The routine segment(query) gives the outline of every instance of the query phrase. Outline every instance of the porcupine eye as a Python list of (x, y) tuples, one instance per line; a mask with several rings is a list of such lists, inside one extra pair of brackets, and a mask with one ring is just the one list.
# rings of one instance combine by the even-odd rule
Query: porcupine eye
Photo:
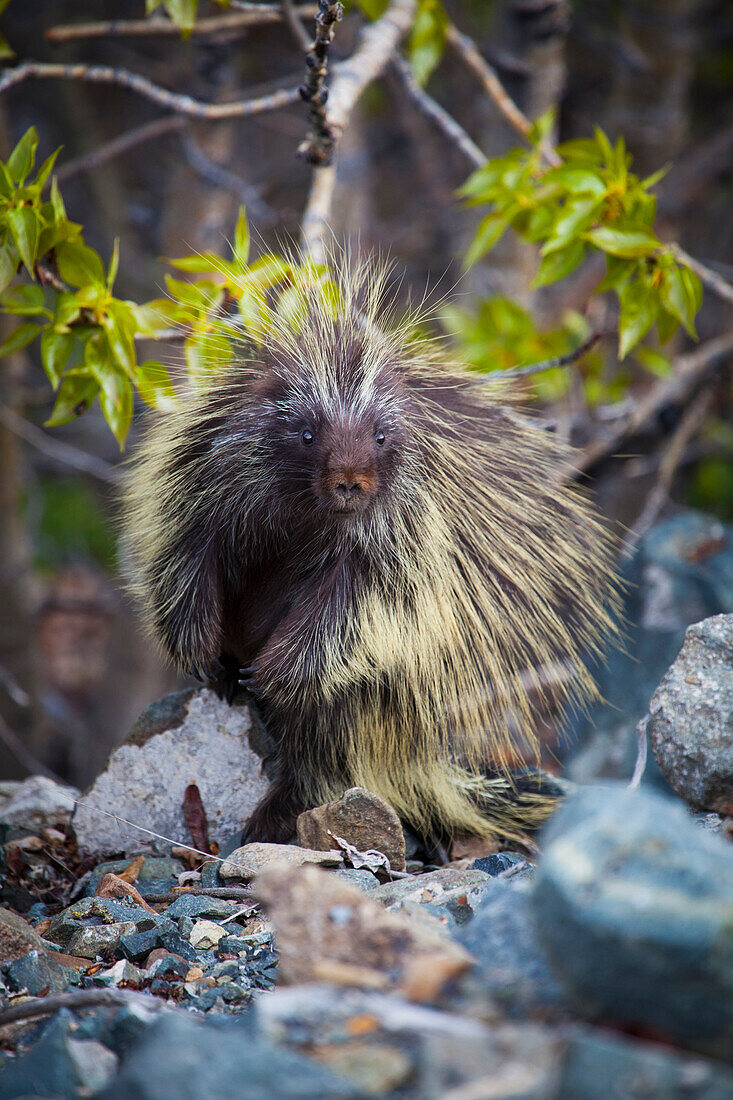
[(314, 440), (314, 436), (312, 431), (306, 428), (302, 433), (301, 438), (303, 443), (308, 446), (312, 444)]
[(382, 446), (385, 441), (385, 436), (384, 432), (380, 430), (376, 434), (376, 441), (377, 445)]

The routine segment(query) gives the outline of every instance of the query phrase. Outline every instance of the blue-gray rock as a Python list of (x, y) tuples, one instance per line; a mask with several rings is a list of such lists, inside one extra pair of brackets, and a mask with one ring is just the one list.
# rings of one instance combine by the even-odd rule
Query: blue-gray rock
[(366, 868), (339, 868), (334, 872), (338, 877), (350, 882), (364, 890), (370, 890), (380, 885), (377, 877), (370, 871)]
[[(480, 870), (494, 878), (510, 868), (519, 864), (526, 864), (525, 857), (515, 852), (507, 851), (494, 854), (474, 860), (472, 864), (472, 869)], [(527, 865), (528, 872), (531, 872), (531, 866)]]
[(180, 1100), (316, 1100), (360, 1098), (365, 1095), (348, 1082), (316, 1064), (260, 1037), (244, 1019), (219, 1021), (195, 1019), (176, 1012), (154, 1023), (143, 1035), (141, 1041), (126, 1057), (114, 1081), (99, 1096), (98, 1100), (157, 1100), (170, 1097)]
[(140, 931), (156, 926), (163, 918), (144, 909), (132, 901), (97, 897), (84, 897), (52, 918), (45, 938), (51, 942), (66, 948), (75, 934), (80, 928), (116, 923), (132, 923)]
[(464, 898), (472, 908), (478, 904), (483, 892), (492, 880), (482, 870), (468, 869), (462, 870), (446, 867), (432, 872), (383, 884), (370, 891), (370, 896), (390, 908), (397, 910), (406, 902), (414, 902), (444, 905)]
[(234, 901), (212, 897), (191, 895), (181, 895), (165, 911), (165, 916), (173, 920), (177, 920), (182, 917), (196, 918), (200, 917), (217, 918), (224, 918), (241, 909), (241, 903)]
[[(651, 696), (683, 644), (686, 627), (716, 614), (733, 612), (733, 528), (712, 517), (692, 511), (684, 511), (658, 525), (642, 539), (634, 557), (624, 566), (623, 575), (628, 584), (623, 611), (625, 624), (623, 649), (614, 649), (596, 673), (603, 702), (575, 720), (563, 753), (569, 759), (568, 776), (583, 784), (600, 777), (630, 778), (636, 757), (636, 726), (646, 715)], [(654, 760), (649, 761), (644, 781), (666, 789), (666, 783)]]
[(654, 756), (665, 777), (677, 794), (697, 810), (706, 810), (725, 815), (733, 814), (733, 614), (714, 616), (688, 628), (683, 647), (652, 696), (646, 730)]
[(116, 951), (123, 937), (136, 933), (136, 925), (132, 922), (116, 922), (109, 924), (101, 924), (77, 928), (68, 941), (67, 946), (68, 953), (76, 956), (93, 960), (107, 951)]
[(47, 1097), (59, 1100), (80, 1096), (89, 1096), (106, 1086), (114, 1075), (117, 1067), (117, 1057), (98, 1041), (74, 1039), (71, 1014), (63, 1010), (46, 1025), (41, 1037), (29, 1051), (4, 1068), (0, 1082), (0, 1095), (3, 1100), (14, 1100), (21, 1097)]
[(45, 990), (51, 993), (61, 992), (71, 984), (78, 982), (78, 971), (61, 965), (41, 952), (35, 950), (14, 961), (5, 970), (8, 987), (14, 991), (27, 990), (30, 995), (38, 996)]
[[(181, 860), (171, 857), (158, 857), (147, 855), (136, 880), (136, 886), (142, 892), (167, 892), (178, 885), (178, 875), (186, 869)], [(109, 861), (99, 864), (92, 872), (84, 890), (85, 896), (93, 896), (102, 877), (108, 873), (119, 874), (130, 865), (130, 857), (122, 860)]]
[(479, 994), (500, 1006), (507, 1015), (516, 1018), (540, 1010), (545, 1013), (564, 1012), (567, 1008), (567, 999), (539, 943), (530, 907), (532, 884), (528, 878), (516, 876), (506, 880), (491, 878), (472, 919), (454, 932), (455, 937), (478, 960), (478, 969), (473, 979)]
[(635, 1099), (643, 1096), (643, 1100), (729, 1100), (733, 1095), (733, 1071), (724, 1065), (677, 1052), (662, 1046), (640, 1042), (607, 1033), (581, 1032), (571, 1037), (564, 1052), (555, 1100), (608, 1100), (612, 1097)]
[(538, 933), (579, 1014), (594, 1018), (646, 1028), (687, 1048), (726, 1058), (733, 1058), (733, 848), (697, 827), (680, 804), (667, 796), (610, 785), (585, 789), (568, 800), (549, 822), (542, 839), (544, 854), (540, 862), (532, 902)]

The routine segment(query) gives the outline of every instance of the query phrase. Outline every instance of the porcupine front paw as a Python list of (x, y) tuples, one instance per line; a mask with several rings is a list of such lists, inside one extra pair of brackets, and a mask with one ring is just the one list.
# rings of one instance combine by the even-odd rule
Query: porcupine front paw
[(231, 705), (235, 697), (241, 690), (239, 683), (240, 671), (238, 661), (223, 653), (219, 659), (215, 659), (205, 666), (194, 666), (190, 670), (191, 675), (202, 682), (217, 694), (219, 698)]
[(257, 841), (275, 843), (286, 843), (295, 835), (297, 817), (307, 807), (293, 790), (289, 783), (277, 779), (268, 793), (260, 802), (252, 814), (244, 830), (243, 844)]

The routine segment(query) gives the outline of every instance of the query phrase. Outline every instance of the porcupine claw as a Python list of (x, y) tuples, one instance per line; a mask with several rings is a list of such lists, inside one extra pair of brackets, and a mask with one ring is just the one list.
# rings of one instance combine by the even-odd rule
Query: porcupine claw
[(256, 675), (259, 670), (257, 665), (239, 667), (239, 678), (238, 680), (239, 686), (244, 688), (253, 694), (256, 694)]

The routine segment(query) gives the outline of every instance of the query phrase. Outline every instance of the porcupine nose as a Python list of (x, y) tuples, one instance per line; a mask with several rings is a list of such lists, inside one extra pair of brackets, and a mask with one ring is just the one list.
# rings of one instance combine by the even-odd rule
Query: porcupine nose
[(335, 490), (336, 494), (346, 502), (351, 500), (362, 492), (362, 487), (360, 483), (352, 478), (336, 483)]

